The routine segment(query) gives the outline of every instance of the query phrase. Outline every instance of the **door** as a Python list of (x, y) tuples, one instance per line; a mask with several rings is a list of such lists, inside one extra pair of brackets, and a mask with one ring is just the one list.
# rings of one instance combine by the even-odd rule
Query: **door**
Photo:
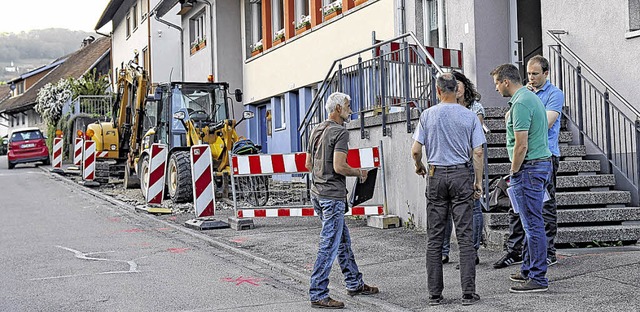
[(511, 60), (513, 64), (519, 67), (522, 79), (526, 79), (526, 64), (529, 59), (534, 56), (543, 53), (542, 42), (542, 34), (540, 0), (510, 0), (510, 22), (511, 44)]

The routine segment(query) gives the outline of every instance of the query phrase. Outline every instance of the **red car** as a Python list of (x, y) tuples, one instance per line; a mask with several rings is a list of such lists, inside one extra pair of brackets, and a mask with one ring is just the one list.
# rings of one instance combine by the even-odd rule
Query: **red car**
[(50, 165), (50, 160), (49, 151), (46, 145), (45, 138), (39, 128), (24, 128), (13, 131), (9, 138), (7, 160), (8, 158), (8, 169), (13, 169), (16, 164), (38, 162), (42, 162), (46, 165)]

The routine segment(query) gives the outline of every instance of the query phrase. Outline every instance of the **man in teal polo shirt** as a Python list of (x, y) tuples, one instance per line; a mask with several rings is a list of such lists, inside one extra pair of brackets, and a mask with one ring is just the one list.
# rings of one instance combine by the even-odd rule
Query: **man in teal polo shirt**
[(510, 276), (511, 280), (522, 284), (510, 288), (510, 292), (519, 293), (548, 291), (548, 281), (546, 277), (547, 265), (546, 259), (547, 245), (544, 220), (542, 215), (543, 199), (549, 180), (549, 173), (552, 169), (551, 160), (551, 153), (548, 146), (548, 123), (545, 109), (539, 98), (532, 92), (522, 85), (519, 71), (513, 64), (504, 64), (499, 66), (491, 72), (497, 90), (503, 97), (511, 97), (509, 103), (510, 109), (506, 117), (507, 138), (507, 149), (511, 163), (510, 174), (510, 186), (513, 191), (513, 200), (519, 208), (518, 212), (525, 231), (525, 237), (523, 249), (523, 262), (520, 271)]

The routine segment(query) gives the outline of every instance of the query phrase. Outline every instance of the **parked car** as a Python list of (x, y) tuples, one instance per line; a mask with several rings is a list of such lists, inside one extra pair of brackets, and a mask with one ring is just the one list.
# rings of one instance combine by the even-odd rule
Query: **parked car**
[(46, 165), (50, 165), (50, 160), (49, 151), (46, 145), (45, 137), (38, 128), (24, 128), (13, 131), (9, 138), (7, 160), (8, 158), (8, 169), (13, 169), (16, 164), (39, 162), (41, 162)]

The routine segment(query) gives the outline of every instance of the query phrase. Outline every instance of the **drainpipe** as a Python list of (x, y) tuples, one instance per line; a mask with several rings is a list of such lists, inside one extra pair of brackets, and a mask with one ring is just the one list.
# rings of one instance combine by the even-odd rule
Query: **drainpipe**
[[(179, 26), (178, 26), (160, 18), (156, 13), (155, 9), (149, 14), (154, 16), (155, 20), (164, 24), (170, 27), (177, 29), (180, 33), (180, 40), (181, 42), (180, 47), (181, 47), (180, 51), (181, 57), (180, 56), (181, 76), (181, 81), (184, 81), (184, 42), (183, 29)], [(150, 35), (152, 34), (149, 31)]]
[(446, 36), (445, 29), (445, 5), (444, 0), (437, 0), (437, 4), (438, 24), (438, 44), (440, 48), (447, 48), (445, 34)]
[(218, 28), (214, 26), (214, 10), (213, 3), (208, 0), (203, 0), (208, 3), (210, 8), (210, 24), (211, 34), (210, 32), (211, 38), (211, 72), (214, 77), (214, 82), (219, 77), (217, 72), (218, 66), (217, 67), (218, 60), (215, 54), (215, 52), (217, 45), (217, 36), (215, 41), (213, 37), (217, 35), (216, 29)]
[(399, 21), (400, 23), (399, 28), (400, 34), (404, 34), (407, 32), (406, 29), (406, 17), (405, 4), (405, 0), (399, 0), (399, 6), (398, 10), (400, 15), (399, 17)]

